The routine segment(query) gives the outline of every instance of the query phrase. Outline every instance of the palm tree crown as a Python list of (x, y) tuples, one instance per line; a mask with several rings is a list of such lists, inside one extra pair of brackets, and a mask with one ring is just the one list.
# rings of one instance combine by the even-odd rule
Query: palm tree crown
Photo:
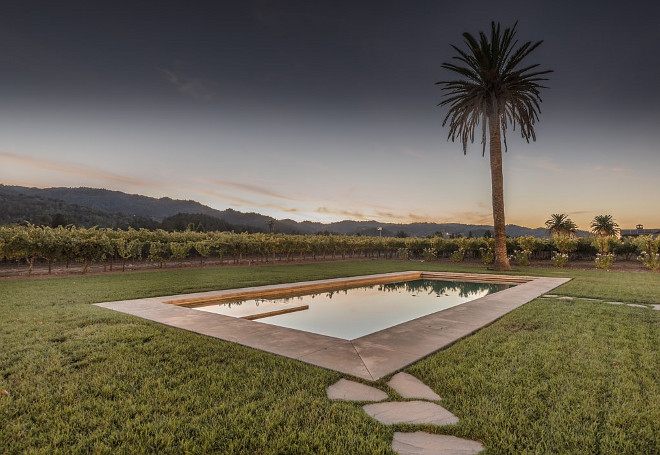
[(549, 234), (554, 235), (564, 235), (570, 237), (576, 234), (577, 230), (577, 225), (565, 214), (552, 214), (550, 219), (545, 222), (546, 228)]
[(520, 67), (523, 60), (543, 42), (526, 42), (516, 49), (516, 25), (501, 32), (500, 25), (492, 21), (490, 41), (484, 32), (479, 32), (479, 41), (469, 33), (462, 34), (469, 51), (464, 51), (452, 45), (459, 55), (452, 58), (464, 64), (443, 63), (442, 67), (459, 74), (464, 79), (436, 82), (446, 91), (445, 98), (439, 105), (449, 105), (450, 108), (443, 122), (444, 127), (449, 121), (448, 139), (454, 140), (459, 136), (466, 154), (468, 140), (474, 143), (474, 130), (477, 125), (481, 125), (483, 152), (485, 154), (488, 121), (495, 115), (499, 120), (506, 150), (506, 132), (508, 125), (519, 126), (522, 137), (528, 142), (530, 138), (536, 140), (534, 125), (539, 118), (541, 99), (539, 89), (546, 88), (538, 83), (548, 78), (539, 77), (553, 70), (532, 71), (540, 65), (534, 64)]
[(591, 224), (591, 230), (593, 234), (604, 236), (615, 236), (619, 232), (619, 228), (618, 224), (614, 221), (612, 215), (596, 215)]

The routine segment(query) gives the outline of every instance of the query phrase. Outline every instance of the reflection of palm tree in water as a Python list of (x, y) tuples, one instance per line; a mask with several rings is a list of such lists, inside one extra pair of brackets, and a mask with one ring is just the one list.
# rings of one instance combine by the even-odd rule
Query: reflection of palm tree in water
[(509, 285), (486, 283), (462, 282), (453, 282), (438, 280), (422, 279), (404, 282), (383, 284), (377, 289), (387, 292), (394, 292), (404, 290), (410, 293), (420, 293), (425, 292), (430, 295), (434, 294), (440, 296), (449, 293), (458, 293), (460, 297), (469, 297), (473, 295), (481, 294), (485, 291), (489, 294), (508, 288)]

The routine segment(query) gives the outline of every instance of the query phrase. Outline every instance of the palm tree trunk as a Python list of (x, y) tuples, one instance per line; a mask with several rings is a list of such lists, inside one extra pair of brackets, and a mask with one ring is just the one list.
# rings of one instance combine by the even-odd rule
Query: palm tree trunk
[(489, 121), (490, 143), (489, 142), (490, 154), (491, 177), (492, 193), (492, 202), (494, 226), (495, 252), (494, 269), (498, 271), (511, 270), (507, 255), (506, 245), (504, 199), (501, 142), (499, 117), (496, 115), (491, 115)]

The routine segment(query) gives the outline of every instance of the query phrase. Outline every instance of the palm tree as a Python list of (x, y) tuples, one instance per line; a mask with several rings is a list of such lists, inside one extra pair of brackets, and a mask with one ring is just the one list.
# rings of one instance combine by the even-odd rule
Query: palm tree
[(613, 219), (612, 215), (599, 215), (595, 216), (591, 224), (591, 229), (592, 233), (602, 236), (616, 236), (619, 231), (619, 227), (617, 223)]
[(572, 237), (577, 234), (577, 225), (565, 214), (552, 214), (550, 219), (545, 222), (546, 229), (550, 235), (562, 235)]
[(541, 97), (539, 90), (544, 87), (539, 83), (547, 79), (541, 76), (552, 70), (536, 71), (538, 64), (521, 66), (523, 60), (543, 42), (526, 42), (517, 48), (516, 25), (501, 32), (500, 25), (491, 22), (490, 40), (483, 31), (479, 33), (479, 41), (469, 33), (462, 34), (468, 49), (464, 51), (452, 45), (453, 49), (459, 54), (453, 58), (460, 64), (443, 63), (442, 67), (459, 75), (462, 79), (437, 82), (444, 92), (444, 99), (439, 105), (449, 105), (449, 110), (443, 122), (443, 127), (449, 122), (448, 140), (460, 138), (466, 155), (468, 141), (474, 142), (475, 127), (481, 126), (483, 153), (484, 156), (487, 136), (489, 140), (495, 246), (494, 269), (507, 270), (511, 269), (506, 252), (506, 243), (501, 139), (503, 138), (506, 152), (506, 131), (510, 124), (514, 129), (517, 124), (525, 141), (536, 140), (534, 125), (539, 118)]

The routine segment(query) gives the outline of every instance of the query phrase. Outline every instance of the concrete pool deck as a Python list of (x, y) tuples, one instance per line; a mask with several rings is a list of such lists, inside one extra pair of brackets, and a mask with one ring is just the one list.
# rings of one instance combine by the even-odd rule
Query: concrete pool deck
[(493, 322), (509, 312), (567, 282), (569, 278), (527, 277), (510, 275), (470, 274), (435, 272), (402, 272), (366, 276), (274, 285), (240, 289), (241, 293), (249, 295), (291, 292), (298, 289), (308, 291), (364, 284), (368, 282), (382, 282), (421, 278), (518, 284), (511, 288), (492, 294), (352, 340), (346, 340), (198, 310), (179, 305), (223, 299), (237, 294), (237, 289), (101, 303), (95, 305), (174, 327), (183, 329), (287, 357), (371, 381), (380, 379), (456, 342)]

